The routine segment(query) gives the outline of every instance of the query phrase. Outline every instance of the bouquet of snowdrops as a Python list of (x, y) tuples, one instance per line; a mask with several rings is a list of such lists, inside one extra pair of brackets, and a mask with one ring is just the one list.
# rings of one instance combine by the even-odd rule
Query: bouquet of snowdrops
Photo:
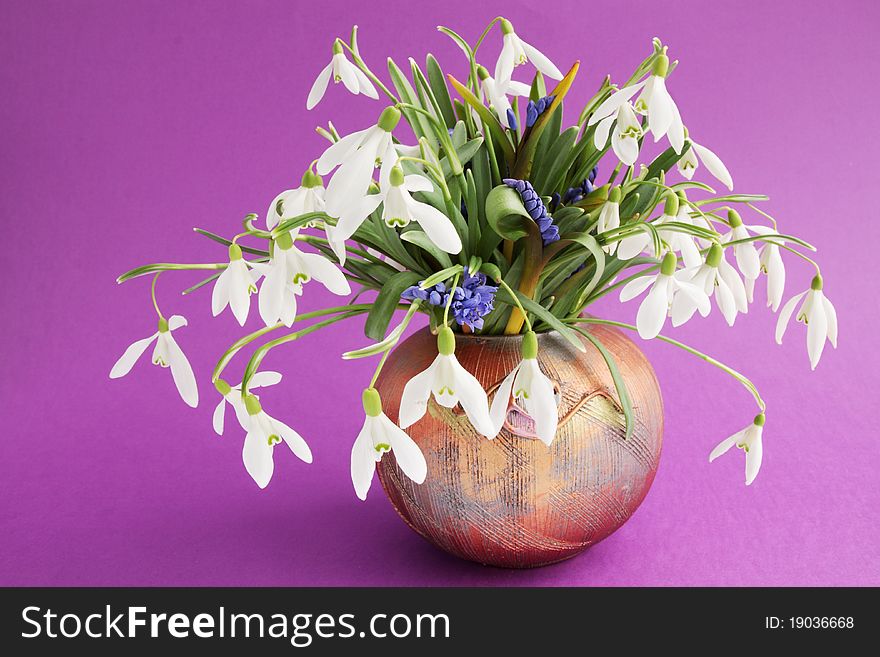
[[(227, 403), (244, 431), (243, 464), (261, 489), (271, 481), (274, 448), (282, 442), (305, 463), (313, 459), (307, 443), (295, 430), (263, 409), (254, 391), (279, 382), (282, 374), (260, 368), (269, 351), (344, 320), (365, 315), (366, 347), (343, 354), (345, 359), (379, 356), (378, 367), (362, 398), (366, 419), (351, 452), (351, 476), (358, 496), (365, 499), (378, 460), (392, 450), (402, 471), (419, 484), (427, 477), (424, 455), (404, 430), (424, 416), (430, 396), (447, 408), (460, 404), (475, 429), (489, 440), (499, 433), (512, 395), (535, 421), (537, 436), (549, 446), (555, 435), (558, 412), (553, 386), (538, 364), (535, 331), (555, 331), (579, 349), (598, 348), (610, 369), (630, 435), (632, 412), (626, 387), (608, 350), (586, 328), (592, 323), (634, 330), (644, 339), (659, 339), (700, 357), (736, 378), (753, 394), (759, 410), (747, 427), (718, 444), (709, 460), (736, 446), (746, 451), (746, 484), (751, 483), (760, 468), (766, 405), (750, 380), (713, 358), (660, 333), (668, 320), (674, 327), (717, 308), (730, 326), (749, 307), (756, 282), (766, 274), (768, 307), (780, 314), (775, 338), (780, 341), (792, 315), (807, 325), (807, 350), (814, 369), (827, 340), (836, 345), (836, 314), (825, 294), (818, 265), (802, 252), (814, 247), (777, 229), (775, 220), (756, 206), (766, 196), (734, 193), (732, 176), (717, 155), (690, 136), (666, 83), (676, 67), (660, 40), (623, 85), (604, 79), (571, 126), (564, 127), (563, 104), (579, 70), (578, 61), (564, 74), (500, 16), (490, 23), (473, 46), (447, 27), (437, 28), (459, 46), (467, 62), (464, 82), (444, 73), (430, 54), (423, 68), (410, 58), (408, 75), (389, 58), (387, 84), (361, 59), (355, 26), (348, 41), (335, 39), (330, 63), (319, 73), (307, 97), (309, 109), (323, 98), (331, 80), (352, 93), (387, 99), (375, 124), (343, 136), (330, 124), (317, 130), (330, 144), (306, 169), (299, 186), (276, 195), (263, 218), (247, 214), (241, 232), (228, 239), (197, 227), (196, 231), (226, 248), (220, 262), (197, 264), (158, 263), (139, 267), (119, 276), (119, 282), (150, 275), (158, 332), (131, 345), (110, 371), (111, 378), (124, 376), (153, 341), (152, 363), (169, 368), (183, 401), (195, 408), (199, 395), (193, 371), (171, 332), (187, 324), (181, 315), (165, 317), (156, 299), (156, 279), (170, 270), (206, 270), (212, 273), (183, 294), (213, 283), (212, 306), (215, 317), (228, 307), (243, 327), (256, 293), (261, 327), (235, 341), (218, 361), (211, 378), (220, 398), (213, 416), (214, 430), (222, 435)], [(387, 356), (416, 314), (427, 316), (439, 348), (434, 363), (405, 386), (397, 426), (385, 414), (374, 384)], [(454, 355), (457, 333), (522, 335), (522, 362), (507, 376), (492, 400)], [(585, 315), (591, 303), (611, 292), (625, 302), (643, 296), (635, 325)], [(817, 272), (808, 288), (782, 304), (785, 284), (784, 252), (811, 262)], [(316, 283), (347, 300), (337, 306), (299, 314), (296, 299)], [(495, 27), (504, 44), (492, 71), (480, 64), (476, 53)], [(226, 367), (243, 349), (253, 350), (239, 385), (222, 378)], [(639, 162), (642, 143), (649, 136), (670, 146), (650, 162)], [(692, 179), (700, 166), (731, 192), (719, 195), (708, 185)], [(415, 136), (406, 143), (394, 135), (402, 118)], [(372, 290), (378, 294), (369, 303), (358, 300)]]

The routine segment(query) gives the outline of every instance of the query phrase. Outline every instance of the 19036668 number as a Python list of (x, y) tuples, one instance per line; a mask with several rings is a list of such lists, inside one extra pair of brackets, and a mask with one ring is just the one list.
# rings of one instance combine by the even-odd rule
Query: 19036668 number
[(820, 617), (790, 617), (790, 627), (794, 629), (850, 629), (854, 627), (854, 621), (853, 617)]

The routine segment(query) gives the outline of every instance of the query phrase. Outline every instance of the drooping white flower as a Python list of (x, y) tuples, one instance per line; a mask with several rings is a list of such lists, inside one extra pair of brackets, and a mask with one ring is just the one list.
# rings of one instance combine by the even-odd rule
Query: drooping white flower
[[(733, 191), (733, 181), (730, 173), (718, 156), (711, 150), (697, 143), (693, 139), (689, 139), (690, 145), (685, 151), (677, 163), (678, 172), (687, 179), (691, 180), (701, 160), (712, 175), (729, 189)], [(685, 128), (685, 137), (689, 138)]]
[(352, 481), (357, 495), (361, 500), (365, 500), (370, 487), (377, 463), (387, 451), (393, 452), (398, 465), (404, 473), (417, 484), (423, 483), (427, 473), (427, 464), (421, 449), (403, 430), (396, 425), (382, 412), (381, 399), (378, 392), (373, 388), (367, 388), (363, 394), (363, 405), (366, 417), (362, 428), (352, 448), (350, 469)]
[(405, 175), (400, 167), (396, 166), (391, 169), (387, 182), (383, 183), (379, 193), (366, 196), (358, 205), (343, 213), (333, 233), (333, 240), (345, 240), (350, 238), (365, 219), (382, 203), (382, 217), (388, 227), (403, 227), (412, 222), (418, 223), (428, 237), (438, 248), (449, 253), (460, 253), (462, 246), (461, 239), (449, 218), (430, 204), (418, 201), (411, 196), (412, 192), (433, 191), (433, 185), (429, 179), (418, 174)]
[[(666, 198), (663, 214), (656, 220), (652, 222), (661, 238), (666, 241), (672, 251), (680, 253), (687, 267), (695, 267), (702, 263), (702, 258), (694, 240), (693, 236), (670, 227), (666, 225), (675, 222), (694, 225), (684, 205), (680, 203), (679, 198), (676, 194), (669, 193)], [(617, 252), (617, 257), (622, 260), (628, 260), (652, 248), (652, 237), (646, 232), (642, 231), (628, 236), (621, 240)]]
[(193, 371), (186, 357), (172, 336), (171, 331), (187, 325), (186, 319), (179, 315), (174, 315), (167, 319), (160, 317), (158, 323), (158, 331), (149, 337), (137, 341), (130, 345), (114, 365), (109, 375), (111, 379), (120, 378), (129, 373), (134, 364), (152, 342), (157, 341), (152, 356), (152, 364), (171, 369), (172, 376), (181, 398), (190, 406), (194, 408), (198, 406), (198, 389)]
[[(230, 386), (224, 379), (217, 379), (214, 386), (221, 395), (221, 399), (215, 408), (212, 418), (213, 428), (218, 435), (223, 435), (224, 429), (226, 404), (231, 405), (242, 428), (247, 432), (248, 426), (248, 414), (241, 393), (241, 384)], [(248, 384), (248, 390), (275, 385), (281, 381), (282, 377), (280, 373), (272, 371), (262, 371), (254, 374)]]
[(493, 438), (497, 435), (490, 417), (486, 393), (476, 378), (462, 367), (454, 355), (455, 343), (454, 333), (445, 325), (438, 333), (438, 356), (427, 369), (413, 377), (405, 386), (400, 405), (400, 426), (404, 429), (421, 419), (427, 411), (427, 403), (432, 394), (437, 403), (451, 409), (460, 403), (471, 423), (478, 432), (488, 438)]
[(274, 471), (273, 451), (276, 444), (284, 442), (296, 456), (306, 463), (312, 463), (312, 454), (306, 442), (297, 432), (284, 423), (270, 416), (263, 410), (257, 398), (250, 393), (245, 400), (247, 428), (242, 454), (245, 468), (260, 488), (264, 489), (270, 481)]
[[(612, 147), (615, 154), (622, 163), (631, 167), (639, 156), (639, 141), (642, 136), (642, 127), (631, 104), (627, 102), (622, 102), (613, 113), (599, 120), (594, 135), (594, 142), (597, 149), (604, 149), (610, 132)], [(589, 121), (593, 122), (594, 114)], [(614, 124), (613, 133), (611, 130), (612, 124)]]
[(642, 276), (631, 281), (624, 286), (620, 294), (620, 301), (625, 302), (634, 298), (650, 287), (650, 291), (639, 307), (636, 323), (640, 337), (651, 340), (659, 334), (668, 316), (676, 307), (677, 296), (684, 295), (688, 303), (693, 303), (704, 316), (710, 311), (710, 301), (703, 289), (676, 276), (677, 259), (674, 253), (668, 251), (661, 262), (660, 273)]
[(746, 454), (745, 481), (746, 485), (750, 485), (756, 477), (760, 469), (762, 460), (762, 434), (766, 416), (762, 413), (756, 416), (752, 424), (721, 442), (711, 452), (709, 458), (710, 463), (728, 451), (734, 446), (744, 450)]
[(323, 97), (332, 75), (334, 83), (343, 82), (344, 86), (353, 94), (362, 94), (374, 99), (378, 99), (378, 94), (373, 84), (359, 68), (346, 59), (341, 42), (337, 39), (333, 45), (331, 62), (320, 72), (310, 90), (307, 101), (307, 109), (313, 109)]
[(229, 248), (230, 261), (228, 267), (220, 274), (215, 283), (212, 294), (212, 313), (216, 318), (229, 304), (236, 319), (243, 327), (249, 314), (250, 300), (250, 295), (257, 292), (256, 282), (260, 276), (259, 272), (248, 269), (248, 264), (242, 257), (241, 247), (233, 243)]
[(823, 293), (823, 279), (818, 273), (813, 279), (809, 290), (794, 296), (782, 307), (776, 329), (776, 342), (780, 345), (790, 319), (798, 302), (804, 298), (796, 314), (796, 321), (805, 323), (807, 327), (807, 349), (810, 360), (811, 368), (815, 369), (821, 357), (826, 340), (830, 341), (833, 347), (837, 348), (838, 324), (836, 311), (832, 303)]
[[(675, 274), (684, 280), (699, 287), (710, 297), (714, 296), (716, 304), (729, 325), (733, 326), (737, 313), (747, 313), (748, 307), (745, 286), (736, 271), (724, 258), (723, 248), (718, 244), (714, 244), (710, 249), (705, 262), (694, 268), (688, 268)], [(697, 305), (689, 296), (679, 294), (672, 306), (672, 326), (678, 326), (688, 321), (698, 309)], [(701, 312), (702, 316), (707, 316), (708, 312)]]
[[(784, 240), (774, 239), (773, 241), (761, 242), (757, 249), (759, 257), (760, 271), (767, 275), (767, 304), (775, 313), (780, 305), (784, 291), (786, 275), (784, 263), (780, 251), (779, 245)], [(746, 289), (749, 302), (753, 301), (755, 279), (746, 279)], [(761, 234), (771, 234), (775, 232), (768, 227), (757, 225), (749, 227), (755, 232)]]
[(491, 77), (485, 67), (478, 67), (478, 74), (481, 80), (481, 86), (490, 106), (496, 113), (501, 124), (507, 128), (516, 128), (509, 123), (508, 113), (512, 108), (508, 95), (520, 96), (528, 98), (530, 91), (529, 85), (513, 80), (508, 80), (506, 85), (500, 83)]
[[(760, 258), (754, 241), (750, 241), (739, 244), (735, 244), (733, 248), (737, 266), (746, 279), (756, 280), (760, 273)], [(763, 227), (745, 225), (737, 211), (733, 209), (728, 209), (728, 220), (731, 230), (722, 237), (722, 242), (727, 243), (748, 238), (751, 233), (760, 233)]]
[(494, 79), (501, 87), (505, 87), (511, 79), (514, 67), (524, 64), (529, 61), (544, 75), (555, 80), (561, 80), (563, 76), (561, 72), (543, 53), (524, 41), (516, 34), (512, 25), (508, 20), (502, 19), (500, 25), (503, 36), (503, 46), (496, 63)]
[(326, 211), (330, 216), (339, 217), (358, 204), (366, 194), (370, 184), (373, 180), (373, 171), (377, 163), (381, 163), (380, 180), (386, 179), (399, 157), (394, 145), (391, 132), (398, 124), (400, 117), (400, 111), (394, 107), (387, 107), (381, 114), (377, 124), (363, 130), (349, 134), (330, 146), (320, 157), (316, 164), (318, 174), (325, 175), (335, 168), (339, 167), (328, 184), (325, 195)]
[[(308, 169), (302, 177), (301, 186), (283, 192), (274, 198), (268, 209), (266, 217), (267, 228), (272, 231), (281, 221), (302, 215), (317, 212), (325, 211), (325, 191), (322, 178)], [(316, 221), (310, 221), (305, 226), (312, 227), (316, 226)]]
[(505, 377), (495, 395), (490, 410), (490, 415), (496, 435), (501, 429), (507, 417), (511, 395), (535, 423), (535, 433), (548, 447), (554, 439), (558, 423), (558, 406), (553, 384), (549, 378), (541, 372), (537, 359), (537, 339), (534, 332), (530, 331), (523, 336), (522, 361)]
[(677, 106), (666, 88), (665, 78), (668, 72), (669, 62), (668, 57), (664, 54), (660, 54), (654, 62), (652, 74), (643, 84), (642, 90), (635, 104), (636, 111), (647, 114), (648, 127), (656, 142), (666, 135), (676, 153), (681, 154), (685, 142), (684, 127)]
[(269, 263), (249, 263), (259, 272), (265, 276), (259, 292), (258, 304), (261, 317), (268, 327), (280, 321), (290, 327), (296, 318), (296, 295), (301, 294), (301, 285), (314, 278), (321, 283), (331, 292), (338, 295), (349, 295), (351, 291), (348, 281), (338, 267), (321, 255), (301, 251), (295, 247), (290, 233), (285, 233), (275, 238), (273, 255)]
[[(608, 200), (603, 205), (598, 218), (596, 230), (597, 234), (616, 229), (620, 226), (619, 206), (622, 195), (620, 186), (610, 189)], [(612, 255), (616, 252), (619, 246), (620, 242), (614, 242), (602, 246), (605, 253)]]

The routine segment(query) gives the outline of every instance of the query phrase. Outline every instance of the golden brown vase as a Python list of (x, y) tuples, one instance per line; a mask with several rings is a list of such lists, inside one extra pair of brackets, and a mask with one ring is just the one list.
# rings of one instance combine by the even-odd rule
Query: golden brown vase
[[(430, 399), (426, 416), (406, 430), (423, 451), (429, 468), (425, 483), (417, 485), (405, 476), (389, 453), (378, 465), (379, 480), (398, 513), (410, 527), (436, 546), (459, 557), (484, 564), (515, 568), (537, 567), (571, 558), (611, 534), (633, 514), (652, 485), (660, 456), (663, 425), (662, 399), (654, 371), (642, 351), (617, 329), (595, 326), (590, 329), (614, 356), (632, 399), (635, 421), (633, 436), (625, 440), (625, 421), (607, 365), (594, 346), (585, 339), (586, 352), (580, 352), (556, 333), (539, 334), (539, 361), (542, 371), (555, 382), (559, 396), (559, 428), (550, 448), (534, 437), (532, 420), (511, 401), (504, 429), (491, 441), (475, 432), (459, 407), (449, 410)], [(491, 399), (503, 379), (520, 360), (521, 336), (457, 336), (456, 357), (481, 383)], [(388, 360), (377, 383), (387, 416), (397, 422), (401, 395), (407, 381), (430, 365), (437, 353), (436, 338), (426, 330), (418, 332), (397, 347)]]

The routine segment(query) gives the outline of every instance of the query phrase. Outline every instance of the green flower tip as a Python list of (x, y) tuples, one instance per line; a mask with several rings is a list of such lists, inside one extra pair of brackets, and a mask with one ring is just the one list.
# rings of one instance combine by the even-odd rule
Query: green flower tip
[(376, 389), (371, 387), (364, 390), (362, 394), (362, 402), (364, 410), (367, 416), (374, 417), (381, 415), (382, 411), (382, 407), (380, 395)]
[(400, 111), (396, 107), (390, 106), (383, 110), (377, 122), (378, 127), (387, 132), (393, 131), (396, 127), (401, 117)]
[(305, 173), (303, 174), (301, 182), (301, 186), (307, 188), (311, 188), (318, 187), (323, 185), (322, 177), (313, 172), (311, 169), (307, 169)]
[(233, 242), (229, 247), (229, 258), (230, 262), (242, 259), (242, 251), (240, 246)]
[(169, 332), (169, 327), (167, 319), (164, 317), (159, 317), (158, 324), (158, 330), (160, 333)]
[(757, 426), (759, 427), (763, 427), (765, 423), (765, 414), (763, 413), (759, 413), (759, 414), (755, 416), (753, 423)]
[(728, 210), (728, 222), (731, 228), (737, 228), (743, 224), (740, 214), (734, 209), (730, 208)]
[(680, 202), (687, 202), (688, 198), (685, 189), (681, 189), (676, 192)]
[(670, 276), (675, 273), (677, 266), (677, 258), (674, 252), (670, 251), (664, 255), (661, 265), (661, 275)]
[(620, 203), (622, 196), (622, 192), (620, 187), (616, 186), (611, 189), (609, 195), (608, 200), (613, 203)]
[(490, 77), (490, 72), (483, 66), (481, 65), (477, 67), (477, 74), (480, 80), (485, 80)]
[(447, 326), (443, 326), (438, 333), (438, 350), (441, 355), (452, 355), (455, 350), (455, 337), (453, 331)]
[(343, 45), (341, 40), (337, 38), (334, 42), (332, 48), (332, 53), (334, 56), (343, 53)]
[(537, 357), (538, 347), (537, 337), (534, 331), (530, 330), (524, 334), (521, 348), (521, 352), (523, 359), (534, 359)]
[(717, 268), (721, 261), (723, 254), (723, 247), (719, 244), (715, 243), (710, 248), (706, 258), (706, 265)]
[(391, 185), (397, 187), (401, 186), (404, 182), (404, 174), (402, 170), (399, 166), (395, 165), (392, 169), (390, 173), (390, 181)]
[(677, 215), (679, 210), (679, 198), (675, 193), (671, 193), (666, 196), (664, 209), (664, 213), (668, 216), (673, 217)]
[(512, 24), (509, 20), (502, 18), (500, 22), (500, 27), (503, 35), (514, 33), (514, 29)]
[(214, 384), (218, 392), (224, 397), (231, 392), (231, 387), (225, 380), (221, 379), (217, 379)]
[(280, 248), (284, 250), (289, 250), (293, 245), (293, 240), (289, 232), (286, 231), (279, 235), (275, 239), (275, 245)]
[(652, 71), (654, 75), (664, 78), (667, 76), (669, 67), (669, 58), (665, 53), (660, 54), (654, 62)]
[(823, 279), (820, 274), (816, 274), (813, 278), (811, 284), (811, 289), (815, 291), (819, 291), (823, 289)]
[(248, 413), (251, 416), (257, 415), (262, 411), (261, 406), (257, 398), (252, 394), (248, 394), (245, 399), (245, 406)]

